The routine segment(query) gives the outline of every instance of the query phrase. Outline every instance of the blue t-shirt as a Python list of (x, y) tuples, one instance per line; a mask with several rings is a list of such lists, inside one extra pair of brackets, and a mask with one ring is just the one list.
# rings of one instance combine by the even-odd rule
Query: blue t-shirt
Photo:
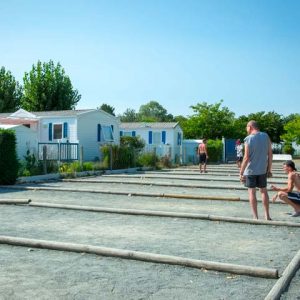
[(244, 175), (258, 175), (265, 174), (267, 173), (268, 161), (268, 153), (270, 140), (268, 135), (266, 133), (262, 132), (257, 132), (259, 133), (249, 135), (245, 138), (244, 142), (248, 145), (249, 153), (249, 161), (247, 166), (244, 172)]

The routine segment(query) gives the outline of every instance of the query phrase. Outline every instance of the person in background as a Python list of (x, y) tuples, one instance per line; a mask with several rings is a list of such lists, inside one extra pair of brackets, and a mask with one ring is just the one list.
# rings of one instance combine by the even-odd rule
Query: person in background
[[(206, 139), (204, 139), (203, 138), (202, 143), (200, 143), (198, 147), (199, 165), (200, 173), (205, 172), (203, 173), (207, 173), (206, 167), (208, 156), (206, 143), (207, 143)], [(202, 168), (202, 164), (203, 166), (203, 171)]]
[(241, 139), (237, 139), (236, 142), (235, 148), (237, 156), (237, 160), (236, 160), (238, 168), (240, 169), (243, 158), (243, 145), (240, 140)]
[[(293, 217), (299, 217), (300, 215), (300, 175), (296, 172), (297, 170), (293, 161), (289, 160), (283, 164), (283, 168), (284, 172), (288, 174), (288, 179), (287, 186), (285, 187), (281, 187), (281, 188), (274, 185), (271, 185), (272, 190), (277, 191), (277, 192), (272, 199), (274, 203), (278, 197), (283, 201), (294, 208), (294, 213), (290, 215)], [(298, 191), (294, 192), (293, 191), (294, 186), (297, 190)]]
[(245, 185), (248, 189), (249, 200), (252, 212), (253, 218), (258, 219), (257, 205), (256, 188), (259, 188), (262, 198), (264, 208), (265, 220), (271, 220), (269, 212), (269, 197), (267, 189), (267, 177), (272, 177), (272, 148), (270, 139), (266, 132), (260, 132), (257, 122), (252, 120), (247, 123), (246, 129), (248, 134), (244, 141), (245, 148), (244, 155), (240, 170), (240, 180), (245, 183)]

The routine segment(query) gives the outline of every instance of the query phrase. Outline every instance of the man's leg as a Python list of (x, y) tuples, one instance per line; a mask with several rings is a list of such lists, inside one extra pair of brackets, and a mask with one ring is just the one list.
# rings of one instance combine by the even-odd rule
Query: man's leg
[(279, 192), (278, 195), (279, 193), (279, 198), (286, 203), (294, 208), (295, 212), (300, 212), (300, 205), (298, 205), (289, 199), (288, 200), (288, 196), (287, 193), (283, 192)]
[(262, 196), (262, 200), (264, 208), (265, 219), (267, 220), (271, 220), (269, 212), (269, 196), (267, 190), (267, 188), (260, 188), (260, 191)]
[(257, 188), (248, 188), (249, 200), (252, 212), (252, 214), (254, 219), (258, 219), (257, 206), (256, 189)]

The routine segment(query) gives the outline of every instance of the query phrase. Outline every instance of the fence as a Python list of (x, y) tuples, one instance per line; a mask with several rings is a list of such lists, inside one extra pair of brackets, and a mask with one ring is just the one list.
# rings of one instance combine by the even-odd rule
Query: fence
[[(41, 160), (47, 159), (46, 160), (67, 161), (78, 160), (79, 158), (79, 144), (77, 143), (38, 143), (38, 159)], [(44, 154), (44, 150), (45, 148), (45, 152)]]

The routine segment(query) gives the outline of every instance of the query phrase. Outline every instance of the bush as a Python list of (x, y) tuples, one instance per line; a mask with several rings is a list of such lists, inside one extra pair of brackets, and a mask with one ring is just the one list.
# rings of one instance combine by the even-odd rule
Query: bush
[(208, 161), (211, 162), (218, 162), (222, 160), (223, 144), (221, 140), (208, 140), (207, 143), (207, 150), (209, 158)]
[(137, 161), (139, 166), (152, 167), (157, 167), (157, 163), (159, 162), (159, 158), (157, 156), (154, 152), (146, 152), (148, 153), (144, 153), (139, 156)]
[(15, 132), (11, 130), (0, 129), (0, 184), (14, 184), (18, 176), (18, 171), (19, 165), (17, 157), (16, 148), (16, 139)]
[(286, 142), (283, 146), (283, 152), (284, 154), (288, 154), (293, 155), (295, 151), (295, 149), (293, 148), (291, 143)]
[(130, 147), (124, 146), (111, 145), (108, 145), (101, 147), (101, 149), (103, 156), (103, 166), (107, 168), (110, 168), (111, 156), (112, 154), (112, 169), (120, 169), (132, 167), (135, 165), (135, 156), (134, 149)]

